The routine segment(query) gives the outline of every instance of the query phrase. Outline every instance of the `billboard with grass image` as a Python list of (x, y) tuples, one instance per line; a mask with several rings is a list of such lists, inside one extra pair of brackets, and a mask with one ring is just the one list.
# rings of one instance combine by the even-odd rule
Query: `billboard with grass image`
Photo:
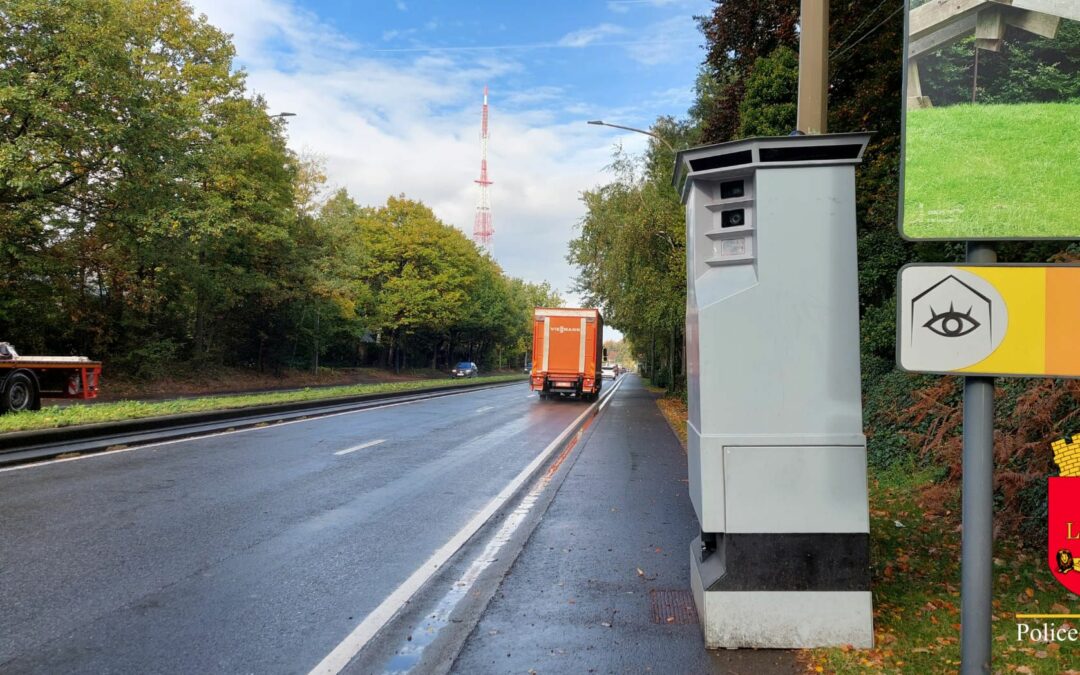
[(909, 0), (900, 227), (903, 236), (913, 239), (989, 239), (1080, 238), (1080, 0), (922, 0)]

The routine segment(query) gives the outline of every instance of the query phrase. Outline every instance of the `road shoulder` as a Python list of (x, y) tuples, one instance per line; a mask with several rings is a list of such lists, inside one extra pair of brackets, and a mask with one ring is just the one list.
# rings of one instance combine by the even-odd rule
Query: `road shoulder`
[(450, 672), (702, 672), (787, 673), (802, 672), (793, 652), (771, 650), (705, 651), (690, 591), (687, 545), (699, 528), (687, 494), (685, 454), (656, 405), (655, 399), (634, 376), (624, 383), (605, 415), (598, 419), (552, 503), (459, 654)]

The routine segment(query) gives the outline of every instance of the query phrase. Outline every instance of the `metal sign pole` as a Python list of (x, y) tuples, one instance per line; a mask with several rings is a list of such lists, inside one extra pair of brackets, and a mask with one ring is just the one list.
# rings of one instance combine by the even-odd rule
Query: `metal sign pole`
[[(990, 674), (992, 630), (993, 486), (994, 377), (964, 377), (962, 476), (961, 633), (962, 675)], [(997, 263), (997, 255), (992, 243), (968, 242), (966, 260), (970, 263)]]

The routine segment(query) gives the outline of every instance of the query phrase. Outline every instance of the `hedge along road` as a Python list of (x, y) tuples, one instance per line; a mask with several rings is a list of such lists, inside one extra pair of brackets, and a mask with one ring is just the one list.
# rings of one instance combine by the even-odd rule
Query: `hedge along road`
[(214, 436), (144, 447), (127, 452), (0, 469), (1, 587), (5, 589), (0, 621), (0, 671), (302, 672), (313, 667), (476, 514), (588, 407), (573, 401), (540, 401), (521, 384)]

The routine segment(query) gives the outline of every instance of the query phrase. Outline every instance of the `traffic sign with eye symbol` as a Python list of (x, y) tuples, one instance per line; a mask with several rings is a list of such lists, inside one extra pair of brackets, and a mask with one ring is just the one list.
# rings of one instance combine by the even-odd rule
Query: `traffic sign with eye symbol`
[(924, 323), (924, 327), (939, 335), (952, 338), (965, 336), (980, 327), (981, 323), (972, 317), (973, 306), (965, 312), (956, 311), (951, 302), (949, 310), (939, 314), (930, 306), (931, 319)]

